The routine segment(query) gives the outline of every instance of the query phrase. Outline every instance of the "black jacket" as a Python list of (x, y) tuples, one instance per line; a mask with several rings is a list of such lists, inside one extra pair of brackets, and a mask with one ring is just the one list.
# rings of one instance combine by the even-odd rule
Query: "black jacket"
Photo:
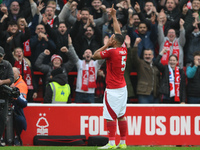
[[(67, 82), (67, 78), (66, 74), (62, 73), (63, 74), (59, 74), (53, 77), (53, 78), (48, 81), (51, 82), (56, 82), (61, 85), (63, 85), (67, 84), (68, 80)], [(53, 92), (49, 83), (46, 88), (44, 99), (44, 103), (51, 103), (52, 102), (52, 98)], [(71, 101), (70, 97), (69, 96), (67, 104), (68, 103), (72, 102)]]
[[(162, 57), (161, 55), (158, 55), (155, 61), (154, 62), (154, 63), (160, 71), (161, 73), (162, 71), (162, 78), (160, 84), (159, 93), (166, 95), (169, 97), (170, 96), (170, 92), (169, 77), (169, 70), (168, 65), (162, 65), (160, 62), (160, 61)], [(184, 69), (179, 69), (180, 75), (180, 102), (185, 102), (186, 98), (186, 87), (185, 74), (183, 70)]]
[(68, 58), (65, 53), (60, 51), (60, 49), (64, 46), (66, 46), (68, 49), (68, 32), (67, 30), (63, 36), (56, 28), (56, 30), (52, 28), (51, 28), (49, 24), (46, 24), (45, 27), (46, 31), (49, 36), (54, 42), (56, 45), (56, 50), (52, 53), (60, 55), (62, 58), (64, 63), (68, 61)]
[[(102, 45), (102, 35), (101, 31), (98, 26), (94, 27), (93, 26), (94, 31), (94, 35), (90, 38), (92, 39), (87, 39), (87, 38), (84, 34), (86, 30), (82, 27), (84, 26), (83, 22), (77, 20), (70, 32), (70, 35), (72, 39), (73, 43), (73, 45), (79, 58), (81, 59), (83, 58), (83, 54), (86, 49), (90, 49), (93, 52), (100, 48)], [(77, 32), (78, 31), (80, 32)], [(91, 42), (88, 42), (89, 41)]]
[(187, 96), (192, 97), (200, 97), (200, 67), (198, 67), (195, 74), (193, 78), (188, 78), (187, 91)]

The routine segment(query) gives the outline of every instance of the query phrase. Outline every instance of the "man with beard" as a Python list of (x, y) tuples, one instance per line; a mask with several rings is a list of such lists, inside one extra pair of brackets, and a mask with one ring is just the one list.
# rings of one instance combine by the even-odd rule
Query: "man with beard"
[(142, 39), (142, 42), (139, 43), (138, 48), (138, 55), (141, 59), (142, 58), (144, 50), (147, 49), (151, 49), (154, 53), (155, 43), (157, 40), (157, 25), (155, 24), (151, 24), (151, 30), (148, 30), (148, 28), (145, 22), (140, 22), (138, 26), (138, 31), (133, 31), (133, 28), (132, 27), (128, 27), (128, 35), (130, 36), (131, 40), (131, 44), (133, 47), (133, 42), (134, 44), (136, 38), (139, 37)]
[(77, 59), (76, 63), (78, 75), (77, 73), (76, 91), (75, 102), (76, 103), (94, 103), (94, 96), (96, 85), (97, 73), (104, 61), (105, 60), (95, 60), (97, 61), (92, 60), (92, 52), (90, 49), (86, 49), (83, 55), (84, 60), (79, 60), (77, 55)]
[(81, 18), (82, 18), (83, 20), (83, 16), (79, 18), (77, 22), (72, 29), (71, 28), (70, 34), (72, 38), (73, 44), (77, 53), (77, 54), (81, 60), (83, 57), (84, 50), (89, 49), (93, 52), (97, 49), (102, 46), (102, 35), (101, 31), (98, 26), (97, 27), (94, 21), (92, 16), (90, 15), (88, 19), (87, 18), (86, 22), (87, 23), (82, 26), (81, 22)]
[(152, 50), (150, 49), (146, 49), (144, 50), (143, 59), (140, 59), (137, 54), (138, 48), (139, 43), (142, 41), (141, 38), (136, 38), (134, 46), (131, 51), (132, 58), (133, 62), (133, 66), (136, 68), (138, 80), (137, 84), (137, 88), (138, 102), (141, 103), (159, 103), (158, 93), (159, 83), (159, 77), (160, 73), (158, 69), (154, 66), (153, 61), (154, 55)]

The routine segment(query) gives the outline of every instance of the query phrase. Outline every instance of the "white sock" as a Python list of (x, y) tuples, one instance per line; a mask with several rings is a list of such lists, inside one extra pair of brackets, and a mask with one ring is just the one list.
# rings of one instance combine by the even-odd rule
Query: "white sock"
[(120, 140), (120, 144), (125, 144), (125, 140)]
[(114, 144), (115, 146), (115, 140), (111, 140), (110, 139), (109, 144), (113, 146)]

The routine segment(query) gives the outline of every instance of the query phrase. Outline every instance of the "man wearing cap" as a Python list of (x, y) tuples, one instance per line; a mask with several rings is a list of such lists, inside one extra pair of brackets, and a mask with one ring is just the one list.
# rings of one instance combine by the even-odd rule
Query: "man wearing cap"
[[(8, 61), (4, 60), (3, 59), (5, 55), (4, 49), (0, 46), (0, 86), (3, 85), (9, 85), (13, 83), (14, 79), (14, 77), (12, 67), (10, 63)], [(6, 119), (8, 108), (8, 97), (4, 92), (0, 91), (1, 92), (0, 97), (0, 137), (2, 137), (5, 126)], [(0, 145), (1, 147), (1, 142)]]
[(47, 85), (44, 99), (44, 103), (70, 103), (69, 94), (70, 96), (70, 87), (67, 80), (66, 76), (63, 72), (63, 69), (59, 67), (59, 68), (54, 69), (51, 73), (50, 80), (49, 79), (49, 84)]

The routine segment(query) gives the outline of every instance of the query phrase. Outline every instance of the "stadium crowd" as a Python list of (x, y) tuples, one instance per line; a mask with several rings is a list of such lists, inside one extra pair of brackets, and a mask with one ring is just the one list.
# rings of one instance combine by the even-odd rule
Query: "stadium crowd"
[[(0, 0), (1, 5), (0, 10), (0, 46), (4, 47), (5, 53), (4, 59), (9, 61), (13, 66), (18, 68), (22, 77), (28, 86), (28, 91), (27, 98), (28, 102), (36, 102), (35, 100), (38, 96), (39, 81), (42, 79), (44, 100), (45, 103), (68, 103), (72, 102), (83, 103), (102, 103), (103, 92), (105, 88), (106, 68), (104, 61), (92, 61), (92, 54), (106, 43), (113, 32), (113, 21), (109, 13), (109, 9), (114, 4), (118, 21), (128, 49), (128, 57), (126, 65), (125, 75), (128, 91), (128, 102), (133, 103), (200, 103), (200, 29), (200, 1), (198, 0)], [(77, 82), (73, 76), (68, 75), (70, 71), (77, 72)], [(130, 72), (136, 72), (137, 76), (131, 76)], [(38, 71), (44, 73), (39, 75), (34, 74)], [(63, 90), (59, 90), (62, 86)]]

